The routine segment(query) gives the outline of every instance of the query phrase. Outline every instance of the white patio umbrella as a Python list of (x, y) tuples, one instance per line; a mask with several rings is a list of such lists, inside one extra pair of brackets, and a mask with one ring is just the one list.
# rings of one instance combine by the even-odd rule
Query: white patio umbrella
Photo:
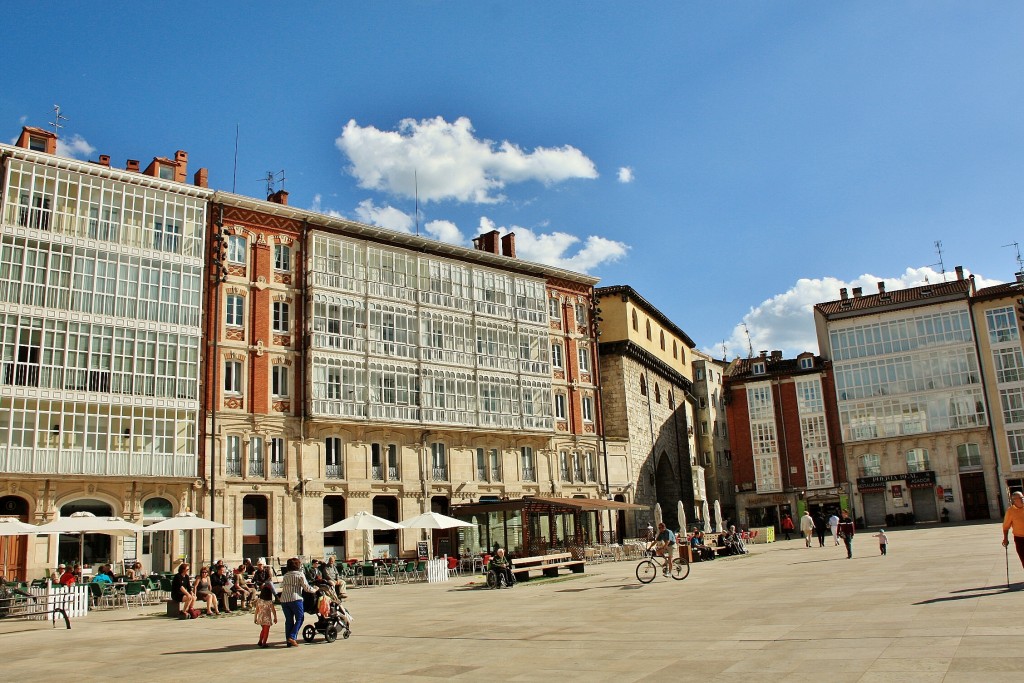
[(715, 520), (714, 531), (719, 533), (724, 531), (723, 524), (722, 514), (720, 501), (716, 499), (713, 506), (714, 510), (714, 516)]
[(132, 536), (144, 531), (143, 527), (139, 526), (127, 521), (120, 517), (97, 517), (86, 510), (74, 513), (67, 517), (59, 517), (48, 524), (40, 525), (34, 533), (43, 534), (78, 534), (80, 539), (80, 564), (84, 563), (84, 535), (90, 533), (98, 533), (116, 536)]
[(375, 530), (396, 530), (404, 527), (389, 520), (374, 515), (368, 512), (362, 511), (322, 529), (320, 533), (327, 533), (343, 531), (364, 531), (364, 560), (372, 560), (372, 549), (371, 532)]
[(702, 501), (703, 525), (703, 529), (704, 533), (711, 533), (712, 529), (711, 525), (709, 508), (708, 504), (706, 500)]
[(26, 523), (15, 517), (0, 517), (0, 536), (29, 535), (45, 532), (38, 532), (39, 526)]
[(474, 524), (438, 513), (432, 512), (425, 512), (415, 517), (400, 523), (400, 526), (407, 529), (447, 529), (459, 527), (471, 527), (475, 526)]
[(654, 526), (656, 527), (663, 522), (663, 514), (662, 509), (660, 503), (656, 503), (654, 507)]
[(190, 512), (183, 512), (172, 517), (142, 528), (145, 533), (152, 532), (186, 530), (197, 530), (230, 528), (229, 525), (224, 524), (202, 518)]
[(685, 536), (687, 529), (685, 507), (682, 501), (678, 501), (677, 506), (677, 514), (679, 526), (679, 533)]

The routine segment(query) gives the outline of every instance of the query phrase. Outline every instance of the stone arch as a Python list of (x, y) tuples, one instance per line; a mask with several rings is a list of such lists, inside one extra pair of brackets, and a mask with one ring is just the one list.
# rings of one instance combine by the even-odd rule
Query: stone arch
[(655, 486), (656, 500), (661, 506), (664, 521), (673, 531), (678, 531), (678, 524), (677, 513), (678, 503), (681, 499), (681, 492), (678, 478), (667, 452), (663, 451), (659, 455), (655, 471)]

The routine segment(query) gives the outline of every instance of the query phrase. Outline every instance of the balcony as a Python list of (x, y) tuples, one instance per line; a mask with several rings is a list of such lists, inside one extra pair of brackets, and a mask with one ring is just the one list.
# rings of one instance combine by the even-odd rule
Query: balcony
[(225, 460), (225, 472), (226, 476), (241, 476), (241, 464), (240, 460)]
[(253, 459), (249, 461), (248, 475), (251, 477), (257, 477), (261, 478), (265, 476), (265, 461), (262, 459)]
[(343, 470), (341, 464), (328, 464), (326, 466), (325, 477), (333, 479), (343, 479)]
[(270, 470), (270, 476), (274, 478), (285, 478), (285, 466), (283, 462), (272, 462)]
[(436, 467), (436, 466), (432, 468), (432, 481), (440, 481), (444, 482), (448, 481), (448, 473), (446, 467)]
[[(569, 476), (569, 472), (567, 468), (560, 468), (559, 477), (560, 481), (566, 482), (570, 482)], [(524, 479), (525, 477), (525, 471), (524, 473)]]
[(477, 481), (486, 482), (487, 480), (487, 473), (486, 468), (479, 468), (479, 466), (476, 470), (476, 477)]
[(522, 481), (535, 482), (536, 480), (536, 472), (534, 468), (522, 468)]
[(371, 479), (377, 481), (383, 481), (383, 468), (379, 465), (372, 465), (371, 468)]
[(180, 477), (195, 478), (197, 474), (197, 457), (192, 455), (114, 452), (91, 450), (60, 450), (53, 448), (0, 447), (0, 472), (33, 474), (161, 477)]
[(387, 470), (388, 481), (397, 481), (399, 478), (398, 466), (389, 466)]

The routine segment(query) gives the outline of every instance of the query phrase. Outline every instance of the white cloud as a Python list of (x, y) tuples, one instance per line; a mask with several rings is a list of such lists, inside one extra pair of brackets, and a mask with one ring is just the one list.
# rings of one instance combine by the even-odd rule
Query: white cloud
[(629, 248), (626, 244), (594, 235), (588, 236), (581, 246), (572, 253), (567, 253), (580, 244), (580, 238), (564, 232), (536, 233), (531, 229), (519, 226), (505, 227), (496, 225), (490, 218), (482, 217), (478, 229), (478, 235), (496, 229), (503, 235), (513, 231), (516, 236), (516, 252), (518, 258), (578, 272), (588, 272), (600, 265), (616, 261), (625, 256)]
[(314, 195), (312, 203), (309, 210), (317, 213), (336, 218), (348, 218), (336, 210), (323, 208), (322, 201), (322, 197), (319, 193)]
[[(791, 358), (805, 351), (819, 353), (812, 309), (815, 304), (840, 299), (839, 289), (845, 287), (852, 293), (853, 287), (861, 287), (865, 294), (877, 293), (877, 283), (884, 280), (887, 292), (923, 285), (926, 280), (933, 283), (943, 282), (943, 275), (929, 267), (907, 269), (903, 274), (895, 277), (877, 277), (868, 273), (848, 282), (832, 277), (798, 280), (793, 287), (764, 301), (750, 310), (743, 318), (750, 335), (750, 345), (755, 355), (762, 350), (782, 350), (785, 356)], [(742, 323), (736, 325), (726, 342), (728, 358), (748, 355), (748, 341)], [(978, 289), (1000, 283), (975, 275)], [(721, 344), (702, 349), (717, 358), (723, 357)], [(956, 276), (947, 272), (946, 280)]]
[(421, 120), (403, 119), (395, 131), (384, 131), (372, 126), (363, 127), (350, 120), (334, 143), (350, 160), (349, 170), (362, 188), (378, 190), (406, 198), (418, 196), (425, 202), (451, 199), (472, 203), (497, 203), (506, 199), (501, 191), (507, 184), (534, 181), (551, 184), (575, 178), (597, 178), (595, 164), (579, 150), (567, 145), (555, 148), (539, 147), (528, 153), (510, 141), (495, 142), (475, 137), (471, 121), (464, 116), (450, 123), (439, 117)]
[(463, 246), (467, 246), (465, 237), (453, 222), (445, 220), (435, 220), (426, 223), (424, 229), (429, 235), (442, 242)]
[(635, 178), (633, 170), (631, 167), (620, 167), (617, 174), (618, 182), (626, 184), (633, 182), (634, 178)]
[(58, 137), (56, 153), (59, 156), (69, 157), (78, 159), (85, 158), (93, 154), (97, 149), (91, 145), (83, 138), (78, 134), (74, 134), (70, 139), (66, 140)]
[(412, 233), (415, 224), (414, 217), (389, 205), (377, 207), (372, 200), (368, 199), (361, 202), (356, 209), (356, 217), (362, 222), (406, 233)]

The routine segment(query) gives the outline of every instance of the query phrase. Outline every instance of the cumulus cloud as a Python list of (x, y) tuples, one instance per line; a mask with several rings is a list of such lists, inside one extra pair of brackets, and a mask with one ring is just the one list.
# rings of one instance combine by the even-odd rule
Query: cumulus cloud
[(97, 149), (91, 145), (82, 137), (78, 133), (68, 139), (58, 138), (56, 152), (58, 156), (69, 157), (79, 159), (85, 158), (93, 154)]
[(516, 236), (516, 250), (518, 258), (578, 272), (588, 272), (603, 264), (616, 261), (625, 256), (629, 248), (626, 244), (595, 235), (587, 236), (580, 246), (580, 238), (564, 232), (537, 233), (528, 228), (517, 226), (510, 227), (498, 226), (490, 218), (482, 217), (478, 229), (479, 235), (496, 229), (503, 235), (513, 231)]
[(395, 130), (381, 130), (372, 126), (363, 127), (350, 120), (334, 143), (350, 162), (348, 170), (363, 188), (377, 190), (407, 198), (417, 195), (424, 201), (456, 200), (461, 202), (490, 204), (504, 201), (503, 189), (509, 184), (530, 181), (552, 184), (575, 178), (597, 178), (595, 164), (579, 150), (569, 145), (553, 148), (539, 147), (529, 152), (506, 140), (499, 143), (476, 137), (470, 120), (463, 116), (450, 123), (440, 117), (420, 120), (403, 119)]
[(362, 222), (406, 233), (412, 233), (415, 224), (413, 216), (389, 205), (381, 206), (376, 206), (372, 200), (368, 199), (361, 202), (356, 209), (356, 217)]
[(425, 232), (439, 241), (456, 245), (467, 246), (465, 237), (453, 222), (445, 220), (435, 220), (426, 223), (424, 227)]
[[(891, 277), (880, 277), (865, 273), (852, 281), (845, 281), (832, 277), (799, 279), (789, 290), (765, 300), (750, 310), (733, 330), (730, 338), (725, 341), (727, 358), (747, 356), (749, 348), (744, 323), (749, 332), (751, 345), (754, 355), (763, 350), (782, 350), (786, 357), (792, 357), (805, 351), (819, 353), (812, 309), (815, 304), (839, 299), (839, 289), (845, 287), (851, 291), (855, 287), (861, 287), (866, 294), (877, 293), (877, 283), (883, 281), (888, 291), (920, 286), (926, 282), (937, 283), (943, 281), (943, 275), (929, 267), (919, 268), (908, 268), (902, 275)], [(975, 275), (977, 288), (991, 286), (1000, 282)], [(721, 345), (702, 349), (707, 353), (720, 358), (723, 354)], [(946, 274), (947, 280), (956, 275)]]
[(323, 207), (322, 196), (319, 194), (315, 194), (309, 210), (317, 213), (336, 218), (348, 218), (334, 209), (328, 209)]
[(617, 174), (618, 182), (626, 184), (633, 182), (634, 178), (634, 173), (632, 167), (620, 167)]

